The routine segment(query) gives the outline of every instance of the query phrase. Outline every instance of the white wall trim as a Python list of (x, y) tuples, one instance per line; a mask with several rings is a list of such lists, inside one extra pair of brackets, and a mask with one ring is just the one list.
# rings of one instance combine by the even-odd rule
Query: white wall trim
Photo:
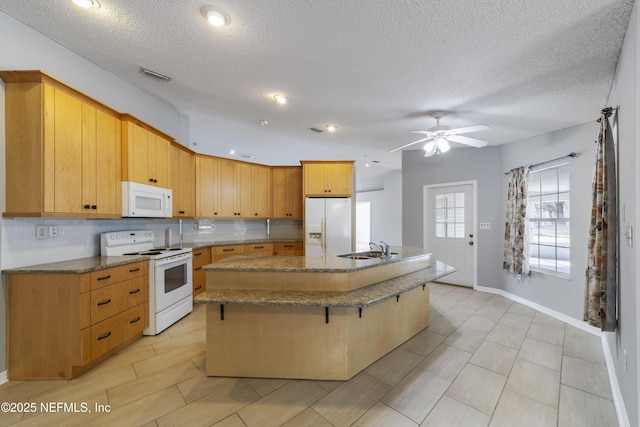
[(5, 383), (9, 381), (8, 380), (7, 371), (6, 370), (1, 372), (0, 373), (0, 385)]
[(523, 298), (500, 289), (482, 286), (477, 286), (476, 290), (489, 293), (497, 294), (548, 315), (573, 326), (584, 331), (600, 337), (608, 373), (612, 393), (613, 401), (617, 415), (618, 421), (620, 427), (630, 427), (630, 423), (615, 371), (615, 367), (612, 355), (605, 334), (595, 327), (589, 325), (585, 322), (576, 319)]

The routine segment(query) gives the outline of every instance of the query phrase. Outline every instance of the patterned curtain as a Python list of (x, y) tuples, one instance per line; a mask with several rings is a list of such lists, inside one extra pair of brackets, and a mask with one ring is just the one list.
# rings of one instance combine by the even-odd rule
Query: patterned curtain
[(589, 234), (587, 267), (585, 277), (586, 287), (584, 305), (584, 320), (604, 331), (615, 331), (617, 323), (616, 299), (617, 295), (617, 189), (615, 152), (612, 133), (609, 125), (608, 118), (612, 113), (612, 108), (602, 109), (602, 114), (598, 121), (600, 125), (599, 135), (596, 144), (596, 155), (593, 175), (591, 220)]
[(509, 175), (505, 229), (504, 254), (503, 269), (518, 275), (527, 275), (529, 272), (528, 255), (528, 228), (526, 212), (527, 204), (527, 192), (529, 168), (528, 165), (511, 170), (508, 174)]

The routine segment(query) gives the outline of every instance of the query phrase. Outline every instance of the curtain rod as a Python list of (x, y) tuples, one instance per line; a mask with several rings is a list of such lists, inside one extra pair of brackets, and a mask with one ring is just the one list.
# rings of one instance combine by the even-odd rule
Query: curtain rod
[[(534, 164), (529, 165), (529, 168), (533, 168), (562, 159), (568, 157), (574, 158), (580, 156), (580, 153), (572, 152), (567, 155), (563, 156), (553, 159)], [(505, 172), (504, 175), (510, 174), (510, 170), (509, 172)]]

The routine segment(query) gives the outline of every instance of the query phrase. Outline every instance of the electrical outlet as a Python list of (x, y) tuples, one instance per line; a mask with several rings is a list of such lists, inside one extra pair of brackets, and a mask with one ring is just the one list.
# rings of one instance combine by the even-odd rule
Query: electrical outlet
[(58, 237), (58, 226), (56, 225), (52, 225), (48, 226), (48, 234), (50, 238), (54, 238)]
[(36, 228), (36, 239), (44, 239), (48, 238), (47, 231), (47, 227), (44, 225), (37, 225)]

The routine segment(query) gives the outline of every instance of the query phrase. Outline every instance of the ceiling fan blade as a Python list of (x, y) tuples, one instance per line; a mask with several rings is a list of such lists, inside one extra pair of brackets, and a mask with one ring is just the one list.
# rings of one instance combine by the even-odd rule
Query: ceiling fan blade
[(391, 153), (402, 149), (421, 142), (434, 138), (430, 136), (429, 137), (423, 138), (412, 142), (402, 146), (389, 151), (389, 153)]
[(409, 130), (409, 132), (414, 133), (420, 134), (427, 135), (433, 134), (434, 132), (427, 130)]
[(449, 135), (448, 134), (447, 139), (451, 141), (479, 148), (483, 147), (487, 145), (487, 141), (480, 140), (473, 138), (468, 137), (459, 135)]
[(454, 135), (465, 133), (475, 132), (479, 131), (488, 130), (491, 128), (487, 125), (481, 124), (475, 124), (477, 125), (472, 125), (454, 129), (447, 130), (447, 134)]

